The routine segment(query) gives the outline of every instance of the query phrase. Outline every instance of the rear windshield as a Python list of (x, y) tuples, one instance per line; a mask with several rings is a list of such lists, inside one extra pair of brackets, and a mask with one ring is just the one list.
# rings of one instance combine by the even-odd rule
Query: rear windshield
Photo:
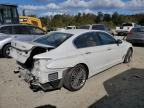
[(72, 27), (68, 27), (65, 29), (72, 29)]
[(89, 25), (85, 25), (83, 26), (79, 26), (79, 29), (89, 29), (91, 27)]
[(128, 23), (126, 23), (121, 26), (132, 26), (132, 24)]
[(92, 28), (94, 30), (105, 30), (105, 27), (102, 25), (93, 25)]
[(56, 32), (52, 32), (54, 33), (50, 33), (46, 35), (35, 40), (34, 41), (34, 42), (43, 44), (48, 45), (55, 47), (57, 47), (63, 43), (65, 41), (73, 35), (71, 34)]
[(75, 29), (75, 27), (66, 27), (66, 29)]

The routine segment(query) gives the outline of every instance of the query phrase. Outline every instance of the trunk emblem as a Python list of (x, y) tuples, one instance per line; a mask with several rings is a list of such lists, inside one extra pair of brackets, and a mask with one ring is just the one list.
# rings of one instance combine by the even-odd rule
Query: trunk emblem
[(22, 46), (22, 48), (27, 48), (24, 46)]

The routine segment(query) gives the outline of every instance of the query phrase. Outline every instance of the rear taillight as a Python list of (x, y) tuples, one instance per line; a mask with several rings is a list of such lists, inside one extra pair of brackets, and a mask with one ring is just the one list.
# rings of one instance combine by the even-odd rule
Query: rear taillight
[(133, 34), (132, 32), (128, 32), (127, 35), (129, 36)]

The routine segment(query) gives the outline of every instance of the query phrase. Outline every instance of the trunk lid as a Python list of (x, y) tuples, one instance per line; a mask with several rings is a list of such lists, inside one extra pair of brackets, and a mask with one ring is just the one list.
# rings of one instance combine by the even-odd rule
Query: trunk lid
[(14, 58), (15, 60), (16, 58), (16, 62), (17, 61), (24, 64), (28, 59), (31, 55), (32, 52), (36, 47), (48, 49), (51, 48), (51, 49), (55, 48), (52, 46), (41, 44), (33, 42), (24, 42), (16, 40), (15, 40), (11, 42), (11, 46), (12, 46), (10, 53), (10, 56)]
[(53, 46), (47, 45), (42, 44), (33, 42), (32, 41), (28, 42), (21, 41), (15, 40), (14, 39), (11, 43), (11, 46), (15, 48), (23, 51), (28, 51), (33, 49), (31, 48), (37, 47), (50, 48), (55, 48)]

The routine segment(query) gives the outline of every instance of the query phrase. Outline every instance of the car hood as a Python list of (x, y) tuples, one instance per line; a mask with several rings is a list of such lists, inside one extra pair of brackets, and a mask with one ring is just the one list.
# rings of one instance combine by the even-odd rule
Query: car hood
[(53, 46), (42, 44), (30, 41), (31, 42), (26, 42), (17, 40), (14, 40), (11, 42), (11, 46), (15, 48), (20, 50), (27, 51), (31, 50), (35, 47), (39, 47), (48, 48), (55, 48)]

